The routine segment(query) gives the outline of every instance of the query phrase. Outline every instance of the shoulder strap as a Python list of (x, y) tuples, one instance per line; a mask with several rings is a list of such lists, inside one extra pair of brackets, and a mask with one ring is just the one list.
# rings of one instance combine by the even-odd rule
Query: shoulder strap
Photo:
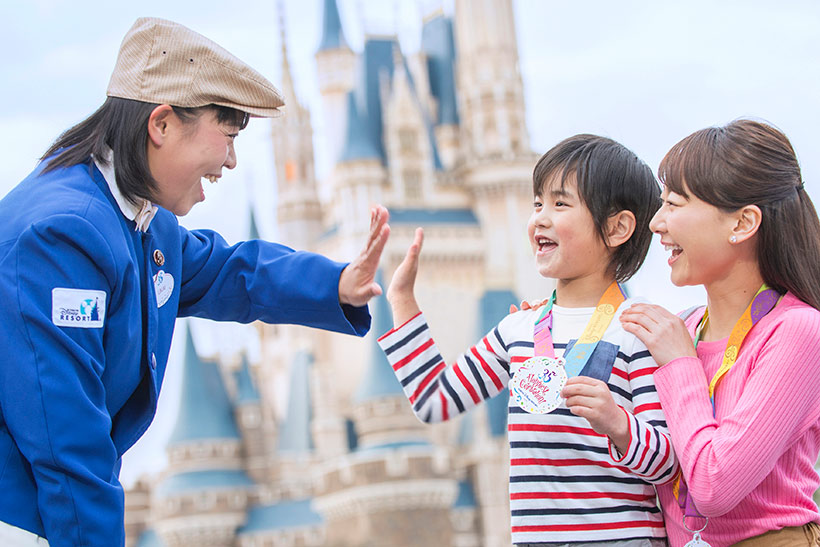
[(679, 313), (678, 315), (681, 319), (685, 321), (699, 309), (706, 307), (702, 305), (695, 305)]

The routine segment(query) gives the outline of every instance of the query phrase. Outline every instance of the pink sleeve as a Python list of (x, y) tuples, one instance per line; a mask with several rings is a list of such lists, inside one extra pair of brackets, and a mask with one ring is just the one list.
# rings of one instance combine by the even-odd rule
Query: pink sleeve
[(693, 357), (678, 358), (658, 369), (654, 378), (680, 465), (691, 494), (699, 511), (706, 516), (719, 516), (731, 510), (771, 473), (777, 461), (799, 436), (820, 418), (820, 325), (815, 314), (797, 313), (783, 319), (775, 328), (760, 335), (769, 337), (756, 356), (735, 408), (718, 424), (714, 418), (708, 392), (708, 382), (700, 360)]

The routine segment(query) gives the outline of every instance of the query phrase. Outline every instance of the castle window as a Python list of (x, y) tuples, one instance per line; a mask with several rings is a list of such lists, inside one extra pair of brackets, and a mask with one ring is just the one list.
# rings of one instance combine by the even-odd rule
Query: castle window
[(418, 144), (417, 132), (411, 129), (400, 129), (398, 133), (400, 149), (401, 153), (417, 152)]
[(421, 174), (416, 170), (406, 170), (403, 172), (404, 192), (405, 198), (409, 201), (416, 201), (422, 199), (421, 182)]

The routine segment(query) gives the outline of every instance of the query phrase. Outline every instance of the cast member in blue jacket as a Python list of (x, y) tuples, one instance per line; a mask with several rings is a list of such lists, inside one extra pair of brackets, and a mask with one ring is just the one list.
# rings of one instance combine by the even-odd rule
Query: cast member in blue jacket
[(277, 89), (257, 72), (209, 40), (180, 25), (159, 19), (138, 19), (123, 41), (103, 106), (98, 111), (60, 136), (34, 171), (0, 202), (0, 300), (4, 312), (0, 327), (0, 535), (1, 545), (39, 545), (44, 537), (52, 547), (124, 545), (124, 496), (118, 477), (122, 454), (145, 432), (153, 418), (177, 316), (194, 316), (237, 322), (261, 321), (299, 324), (362, 336), (370, 327), (367, 301), (382, 291), (373, 279), (389, 230), (385, 208), (373, 208), (370, 237), (361, 255), (352, 264), (337, 263), (321, 256), (262, 241), (249, 241), (230, 246), (213, 230), (188, 231), (176, 221), (204, 198), (201, 179), (214, 180), (237, 164), (233, 141), (250, 117), (273, 117), (283, 102)]

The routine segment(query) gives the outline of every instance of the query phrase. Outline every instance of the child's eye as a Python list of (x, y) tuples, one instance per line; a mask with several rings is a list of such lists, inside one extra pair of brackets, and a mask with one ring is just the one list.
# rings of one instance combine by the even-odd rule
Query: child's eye
[(567, 206), (567, 203), (566, 203), (562, 201), (556, 201), (555, 203), (555, 207), (562, 207)]
[(538, 210), (539, 209), (542, 207), (542, 203), (539, 201), (534, 201), (533, 205), (534, 209)]

